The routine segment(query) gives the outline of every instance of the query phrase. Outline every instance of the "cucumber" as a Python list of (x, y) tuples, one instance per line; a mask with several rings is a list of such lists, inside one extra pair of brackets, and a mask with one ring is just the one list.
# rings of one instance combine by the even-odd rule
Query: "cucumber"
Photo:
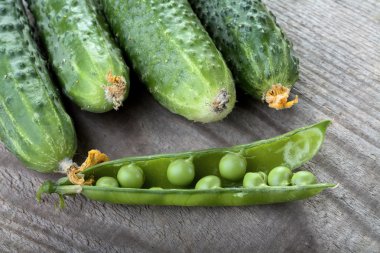
[(0, 140), (5, 144), (6, 148), (16, 155), (27, 167), (42, 172), (49, 172), (58, 169), (59, 163), (66, 158), (72, 158), (76, 149), (76, 135), (71, 119), (65, 111), (59, 99), (57, 91), (53, 85), (47, 71), (45, 64), (36, 48), (36, 44), (31, 36), (21, 0), (0, 0)]
[(194, 10), (222, 53), (228, 65), (232, 71), (236, 81), (244, 90), (255, 98), (261, 100), (265, 100), (271, 108), (280, 109), (287, 108), (298, 102), (298, 99), (288, 102), (289, 91), (292, 86), (298, 79), (298, 59), (293, 55), (292, 45), (286, 37), (281, 29), (278, 25), (274, 16), (260, 0), (189, 0)]
[(107, 19), (115, 35), (126, 52), (134, 68), (155, 98), (164, 106), (174, 113), (181, 115), (190, 120), (207, 123), (223, 119), (233, 108), (236, 98), (235, 89), (232, 76), (221, 55), (186, 0), (159, 0), (139, 1), (125, 0), (121, 1), (115, 0), (101, 0), (100, 2)]
[(55, 73), (56, 73), (65, 93), (79, 106), (83, 109), (92, 112), (100, 113), (108, 111), (113, 108), (117, 110), (127, 95), (129, 88), (129, 70), (122, 58), (121, 53), (110, 34), (106, 23), (104, 17), (97, 12), (91, 0), (30, 0), (30, 9), (35, 18), (39, 33), (46, 48)]

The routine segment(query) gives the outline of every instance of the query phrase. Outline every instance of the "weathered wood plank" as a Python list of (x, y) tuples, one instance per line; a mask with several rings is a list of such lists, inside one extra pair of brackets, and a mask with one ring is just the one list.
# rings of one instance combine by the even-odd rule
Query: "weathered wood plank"
[(326, 141), (321, 151), (305, 168), (315, 173), (320, 181), (341, 183), (339, 187), (305, 201), (276, 205), (236, 208), (200, 208), (133, 206), (110, 205), (89, 201), (82, 197), (67, 198), (67, 209), (61, 210), (53, 208), (56, 198), (47, 196), (39, 206), (34, 199), (35, 190), (44, 179), (56, 179), (60, 175), (45, 175), (26, 170), (17, 160), (0, 145), (0, 252), (150, 252), (154, 251), (171, 252), (301, 252), (380, 252), (380, 191), (378, 187), (380, 180), (380, 4), (378, 0), (355, 1), (351, 0), (318, 1), (309, 0), (266, 1), (293, 42), (301, 63), (301, 78), (292, 92), (300, 96), (300, 104), (291, 110), (278, 112), (270, 110), (239, 91), (237, 108), (224, 122), (205, 125), (193, 123), (172, 114), (157, 104), (138, 81), (134, 80), (131, 94), (123, 110), (100, 115), (83, 112), (67, 101), (67, 107), (76, 124), (80, 144), (76, 161), (81, 162), (90, 148), (98, 148), (115, 158), (131, 155), (179, 151), (220, 146), (227, 146), (273, 136), (328, 117), (334, 121), (328, 132)]

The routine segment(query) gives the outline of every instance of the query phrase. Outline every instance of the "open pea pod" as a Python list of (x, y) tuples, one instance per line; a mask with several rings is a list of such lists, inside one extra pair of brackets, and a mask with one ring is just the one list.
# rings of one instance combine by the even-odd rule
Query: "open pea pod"
[[(48, 181), (44, 182), (37, 194), (37, 199), (40, 199), (42, 193), (56, 193), (62, 195), (81, 193), (90, 199), (105, 202), (126, 204), (197, 206), (234, 206), (278, 203), (304, 199), (315, 195), (328, 188), (334, 187), (335, 184), (320, 183), (301, 186), (274, 186), (250, 188), (242, 188), (242, 181), (233, 182), (222, 178), (222, 188), (208, 189), (204, 190), (194, 189), (196, 182), (204, 176), (213, 175), (221, 177), (219, 170), (219, 163), (222, 157), (229, 153), (237, 153), (246, 158), (247, 164), (246, 172), (256, 172), (261, 171), (268, 174), (271, 169), (278, 166), (286, 166), (291, 169), (295, 169), (311, 159), (318, 151), (323, 142), (326, 129), (330, 122), (326, 120), (316, 124), (294, 130), (278, 137), (242, 145), (225, 148), (218, 148), (196, 151), (125, 158), (102, 163), (86, 169), (83, 173), (86, 178), (93, 177), (97, 179), (107, 176), (116, 178), (120, 168), (126, 165), (133, 164), (139, 166), (143, 171), (145, 179), (141, 189), (103, 187), (83, 185), (72, 185), (66, 177), (60, 179), (55, 183)], [(170, 163), (176, 160), (191, 158), (194, 165), (195, 173), (193, 182), (185, 187), (174, 186), (167, 178), (167, 170)]]

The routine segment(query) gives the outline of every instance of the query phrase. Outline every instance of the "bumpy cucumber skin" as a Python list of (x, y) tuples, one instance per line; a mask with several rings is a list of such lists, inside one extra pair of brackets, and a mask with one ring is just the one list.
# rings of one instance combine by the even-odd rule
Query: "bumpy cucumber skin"
[[(235, 89), (232, 76), (221, 55), (189, 5), (185, 0), (102, 0), (101, 4), (107, 18), (116, 36), (132, 62), (134, 68), (155, 98), (171, 111), (192, 120), (206, 123), (223, 119), (233, 108), (236, 98)], [(224, 100), (223, 106), (216, 108), (215, 103), (218, 97)]]
[(78, 105), (83, 109), (92, 112), (102, 113), (111, 110), (113, 106), (112, 101), (107, 100), (103, 86), (107, 84), (107, 76), (110, 71), (114, 75), (125, 77), (126, 83), (126, 90), (125, 99), (129, 88), (129, 70), (122, 58), (121, 53), (109, 32), (104, 17), (97, 12), (91, 0), (29, 0), (30, 8), (35, 18), (38, 29), (49, 55), (53, 68), (59, 79), (65, 93)]
[(26, 17), (20, 0), (0, 0), (0, 139), (10, 151), (16, 155), (27, 167), (42, 172), (50, 172), (58, 169), (59, 162), (66, 158), (72, 158), (76, 149), (76, 136), (72, 122), (59, 100), (57, 91), (50, 79), (45, 64), (41, 57), (31, 36)]
[(275, 17), (260, 0), (189, 0), (194, 10), (222, 53), (228, 65), (231, 69), (238, 84), (249, 94), (258, 99), (262, 99), (266, 92), (270, 89), (272, 85), (279, 83), (286, 87), (291, 88), (294, 83), (298, 80), (298, 60), (293, 54), (292, 45), (276, 22)]

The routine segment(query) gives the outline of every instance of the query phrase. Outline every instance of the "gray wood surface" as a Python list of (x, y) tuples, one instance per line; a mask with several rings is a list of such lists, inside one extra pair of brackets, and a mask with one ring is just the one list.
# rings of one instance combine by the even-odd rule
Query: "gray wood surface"
[(48, 175), (30, 171), (24, 168), (13, 155), (0, 146), (0, 252), (222, 252), (380, 252), (380, 172), (380, 0), (357, 1), (353, 0), (282, 0), (278, 1), (266, 1), (293, 42), (301, 64), (301, 77), (292, 92), (300, 96), (300, 104), (290, 110), (278, 112), (269, 109), (240, 92), (235, 110), (229, 117), (222, 122), (204, 125), (190, 122), (167, 111), (154, 101), (143, 86), (135, 80), (129, 99), (121, 111), (99, 115), (83, 112), (67, 101), (67, 108), (75, 122), (80, 142), (76, 160), (81, 163), (89, 148), (97, 148), (115, 158), (126, 156), (190, 150), (219, 146), (228, 146), (274, 136), (296, 128), (328, 118), (334, 121), (327, 134), (326, 142), (317, 156), (303, 167), (317, 174), (319, 181), (340, 183), (339, 187), (304, 201), (266, 206), (205, 208), (135, 206), (103, 204), (87, 200), (83, 197), (67, 198), (65, 210), (54, 208), (57, 197), (47, 196), (39, 206), (34, 199), (35, 191), (42, 181), (48, 179), (57, 179), (60, 175)]

